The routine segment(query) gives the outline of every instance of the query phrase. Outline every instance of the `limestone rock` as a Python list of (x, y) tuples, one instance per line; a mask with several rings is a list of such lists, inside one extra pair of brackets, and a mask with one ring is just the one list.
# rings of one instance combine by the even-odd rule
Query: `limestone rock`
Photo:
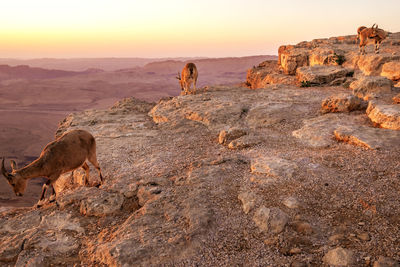
[(308, 53), (307, 49), (295, 48), (291, 46), (281, 46), (278, 51), (278, 56), (279, 60), (278, 64), (280, 64), (285, 74), (292, 75), (296, 74), (296, 70), (298, 67), (307, 66), (308, 64)]
[(393, 105), (383, 104), (379, 102), (374, 101), (370, 101), (366, 112), (371, 121), (379, 125), (383, 128), (395, 130), (400, 130), (400, 106), (398, 105)]
[(327, 252), (323, 258), (323, 261), (330, 266), (340, 267), (345, 266), (351, 266), (354, 262), (354, 256), (352, 251), (344, 248), (338, 247)]
[(247, 131), (243, 129), (237, 128), (231, 128), (227, 130), (223, 130), (219, 133), (219, 137), (218, 140), (220, 144), (227, 145), (234, 140), (239, 138), (247, 134)]
[(367, 105), (367, 103), (361, 99), (351, 94), (347, 93), (343, 93), (337, 95), (331, 96), (323, 100), (321, 105), (321, 109), (323, 113), (336, 112), (350, 112), (356, 110), (366, 109)]
[(320, 85), (329, 83), (339, 78), (347, 77), (352, 70), (338, 66), (329, 66), (316, 65), (312, 66), (307, 66), (298, 68), (296, 74), (298, 82), (307, 82), (312, 85)]
[(233, 150), (240, 149), (248, 148), (256, 145), (260, 143), (261, 141), (260, 139), (254, 136), (246, 135), (243, 136), (238, 138), (232, 141), (228, 144), (228, 148)]
[(400, 93), (396, 95), (392, 98), (392, 99), (394, 103), (399, 104), (400, 104)]
[(292, 132), (292, 135), (297, 138), (305, 145), (311, 147), (318, 148), (327, 147), (334, 144), (334, 130), (340, 126), (352, 125), (357, 124), (357, 117), (344, 114), (329, 113), (321, 116), (310, 119), (303, 120), (304, 126), (301, 128)]
[(283, 200), (283, 204), (287, 207), (291, 209), (296, 209), (300, 207), (300, 204), (298, 200), (294, 197), (288, 197)]
[(0, 219), (0, 235), (2, 234), (11, 233), (13, 234), (23, 232), (29, 229), (33, 229), (39, 226), (41, 218), (40, 213), (40, 212), (33, 210), (34, 211), (25, 212), (25, 213), (15, 217), (11, 219)]
[(336, 55), (336, 51), (335, 50), (330, 48), (331, 47), (316, 47), (316, 48), (312, 50), (311, 54), (309, 56), (309, 64), (310, 66), (319, 65), (336, 65), (335, 59)]
[(278, 177), (287, 178), (292, 178), (294, 172), (297, 167), (296, 163), (281, 158), (273, 157), (259, 157), (251, 160), (251, 172), (258, 174), (265, 174), (273, 177), (280, 178)]
[(353, 94), (360, 98), (362, 98), (365, 100), (387, 93), (390, 93), (392, 89), (392, 82), (388, 79), (384, 77), (372, 76), (364, 76), (359, 79), (355, 81), (350, 84), (350, 89), (354, 90), (353, 91)]
[(293, 76), (289, 76), (281, 73), (278, 67), (277, 61), (273, 60), (269, 60), (261, 63), (256, 67), (251, 68), (247, 72), (246, 83), (248, 87), (252, 89), (264, 88), (271, 84), (290, 84), (295, 85), (295, 80)]
[(238, 195), (238, 199), (242, 202), (242, 207), (244, 212), (247, 214), (255, 207), (257, 198), (258, 197), (254, 194), (256, 193), (245, 191), (247, 192), (243, 192)]
[(352, 144), (358, 146), (370, 149), (387, 149), (399, 146), (400, 144), (400, 132), (386, 129), (367, 127), (369, 126), (342, 126), (334, 130), (334, 133), (336, 140)]
[(382, 67), (385, 63), (398, 60), (400, 57), (399, 55), (393, 55), (390, 53), (382, 53), (378, 54), (368, 53), (368, 54), (360, 56), (358, 62), (358, 68), (366, 75), (380, 75), (381, 71), (382, 71)]
[(399, 262), (387, 257), (380, 256), (378, 260), (374, 262), (373, 267), (400, 267), (400, 266)]
[(381, 76), (383, 76), (391, 80), (395, 81), (400, 80), (400, 61), (392, 61), (384, 64), (382, 68)]
[(102, 216), (112, 214), (118, 212), (121, 208), (124, 200), (123, 196), (117, 193), (110, 193), (102, 190), (98, 190), (95, 195), (88, 196), (88, 198), (81, 201), (80, 212), (85, 215), (92, 216)]
[(266, 208), (265, 206), (261, 206), (256, 212), (253, 218), (253, 220), (262, 232), (270, 232), (274, 234), (277, 234), (283, 231), (289, 219), (287, 214), (282, 211), (278, 208)]
[(84, 233), (84, 228), (81, 226), (78, 218), (73, 218), (72, 215), (66, 212), (53, 212), (52, 214), (46, 215), (42, 217), (40, 227), (41, 227), (45, 229), (55, 229), (59, 231), (63, 230), (67, 230), (76, 232), (77, 233)]

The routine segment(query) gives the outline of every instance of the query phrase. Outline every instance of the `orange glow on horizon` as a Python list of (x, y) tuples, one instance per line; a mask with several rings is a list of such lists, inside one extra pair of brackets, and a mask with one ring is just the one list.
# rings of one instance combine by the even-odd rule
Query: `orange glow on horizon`
[[(139, 1), (115, 0), (91, 0), (85, 1), (71, 0), (67, 2), (44, 0), (33, 1), (23, 0), (14, 0), (4, 4), (0, 11), (1, 35), (0, 57), (30, 58), (39, 57), (166, 57), (193, 56), (239, 56), (261, 54), (277, 54), (278, 45), (298, 42), (304, 40), (340, 35), (353, 34), (358, 25), (378, 22), (380, 26), (392, 31), (400, 31), (400, 22), (396, 17), (400, 2), (392, 0), (382, 1), (382, 5), (391, 6), (384, 15), (375, 14), (365, 19), (358, 4), (342, 0), (338, 0), (334, 6), (324, 3), (308, 0), (302, 2), (289, 0), (283, 6), (280, 1), (246, 0), (227, 0), (190, 2), (182, 0), (163, 1), (159, 0)], [(375, 2), (367, 0), (362, 4), (365, 11), (375, 10)], [(340, 2), (348, 7), (344, 10)], [(342, 18), (336, 17), (339, 11)]]

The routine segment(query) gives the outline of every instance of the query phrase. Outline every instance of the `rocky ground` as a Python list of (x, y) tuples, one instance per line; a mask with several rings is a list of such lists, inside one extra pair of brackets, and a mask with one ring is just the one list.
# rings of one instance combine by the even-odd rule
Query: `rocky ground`
[[(0, 218), (0, 262), (6, 266), (110, 266), (334, 266), (399, 266), (400, 252), (400, 163), (400, 144), (398, 92), (394, 82), (380, 76), (368, 76), (359, 69), (328, 64), (328, 68), (305, 65), (295, 67), (298, 72), (285, 74), (285, 65), (266, 61), (249, 71), (247, 86), (255, 89), (219, 86), (204, 88), (199, 94), (165, 98), (154, 105), (131, 98), (119, 102), (107, 110), (91, 110), (70, 115), (59, 126), (58, 135), (70, 129), (86, 129), (96, 137), (98, 158), (106, 181), (100, 188), (82, 185), (83, 171), (63, 175), (56, 184), (58, 194), (56, 203), (48, 203), (39, 208), (4, 209)], [(315, 82), (306, 82), (297, 70), (305, 66)], [(280, 79), (279, 83), (263, 80), (269, 73)], [(94, 169), (90, 177), (90, 184), (97, 184), (98, 178)], [(256, 80), (265, 84), (253, 85)]]

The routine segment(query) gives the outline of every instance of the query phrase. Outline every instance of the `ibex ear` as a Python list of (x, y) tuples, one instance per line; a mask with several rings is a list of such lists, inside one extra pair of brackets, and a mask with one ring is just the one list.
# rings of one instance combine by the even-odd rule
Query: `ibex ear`
[(13, 160), (10, 160), (12, 170), (14, 171), (18, 169), (17, 163)]
[(181, 76), (179, 71), (178, 74), (176, 77), (176, 79), (181, 80)]

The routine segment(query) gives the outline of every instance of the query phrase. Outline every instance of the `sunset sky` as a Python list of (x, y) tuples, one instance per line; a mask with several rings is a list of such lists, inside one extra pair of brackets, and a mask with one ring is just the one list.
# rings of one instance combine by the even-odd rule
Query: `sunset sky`
[(297, 1), (239, 0), (148, 0), (144, 1), (134, 0), (13, 0), (2, 2), (0, 8), (0, 33), (1, 39), (0, 58), (81, 57), (161, 57), (206, 56), (211, 57), (240, 56), (264, 54), (277, 54), (278, 45), (325, 37), (354, 34), (358, 26), (363, 25), (369, 26), (376, 22), (380, 28), (395, 32), (400, 31), (400, 21), (399, 16), (400, 0), (383, 0), (379, 1), (359, 0), (314, 1), (308, 0)]

